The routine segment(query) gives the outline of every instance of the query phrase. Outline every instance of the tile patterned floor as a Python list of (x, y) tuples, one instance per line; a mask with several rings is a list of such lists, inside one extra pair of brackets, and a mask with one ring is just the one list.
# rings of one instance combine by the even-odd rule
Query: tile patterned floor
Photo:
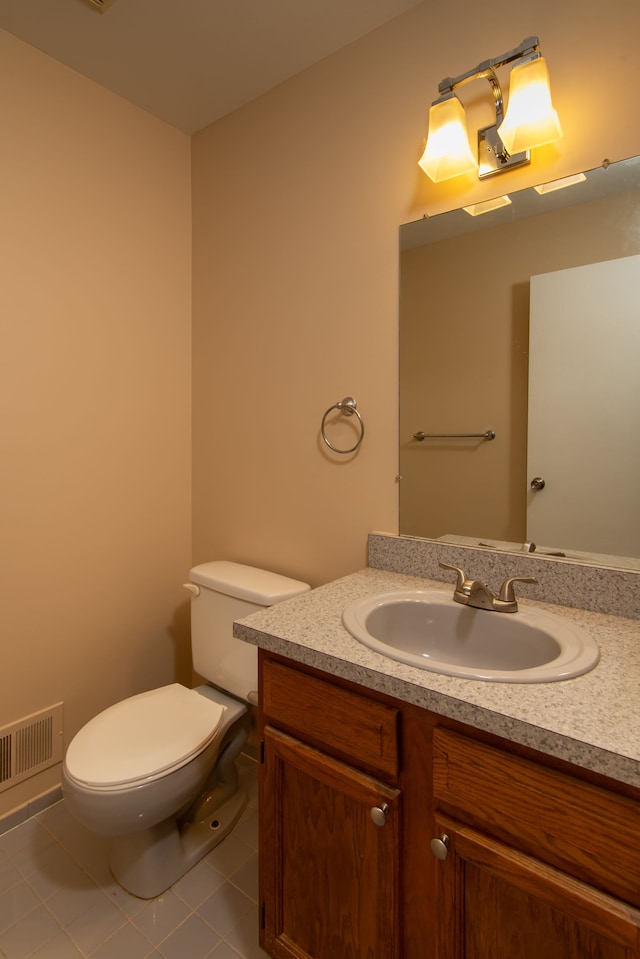
[(0, 836), (0, 959), (206, 959), (262, 959), (266, 954), (258, 947), (257, 828), (257, 773), (254, 761), (242, 756), (239, 772), (250, 797), (244, 816), (232, 834), (164, 894), (151, 901), (138, 900), (119, 887), (108, 872), (107, 840), (91, 835), (70, 817), (62, 800), (26, 822)]

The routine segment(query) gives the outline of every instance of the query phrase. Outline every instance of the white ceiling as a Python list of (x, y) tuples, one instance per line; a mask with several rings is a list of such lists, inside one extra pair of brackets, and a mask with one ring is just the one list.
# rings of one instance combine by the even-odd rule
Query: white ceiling
[(87, 0), (0, 0), (0, 27), (181, 130), (191, 134), (256, 97), (291, 76), (411, 8), (422, 0), (116, 0), (104, 11), (94, 9)]

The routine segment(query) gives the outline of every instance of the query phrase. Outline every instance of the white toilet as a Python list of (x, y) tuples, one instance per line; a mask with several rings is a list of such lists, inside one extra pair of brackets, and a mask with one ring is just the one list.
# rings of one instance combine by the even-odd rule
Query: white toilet
[(176, 683), (131, 697), (104, 710), (79, 731), (69, 745), (63, 766), (63, 790), (66, 804), (76, 819), (92, 831), (112, 838), (110, 868), (118, 883), (142, 899), (157, 897), (222, 840), (238, 822), (248, 798), (239, 788), (235, 760), (246, 740), (249, 728), (248, 703), (257, 703), (257, 649), (232, 637), (232, 621), (309, 590), (309, 585), (270, 572), (230, 562), (216, 561), (193, 567), (187, 587), (191, 592), (191, 638), (194, 669), (212, 684), (190, 689)]

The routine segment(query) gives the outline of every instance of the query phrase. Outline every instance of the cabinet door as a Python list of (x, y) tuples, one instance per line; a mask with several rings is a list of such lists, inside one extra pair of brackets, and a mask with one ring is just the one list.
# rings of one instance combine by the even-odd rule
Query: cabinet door
[[(260, 779), (260, 884), (264, 915), (261, 945), (271, 956), (286, 959), (396, 959), (399, 955), (399, 890), (400, 792), (268, 726), (264, 731), (265, 756)], [(370, 810), (376, 810), (377, 826)]]
[(437, 959), (591, 959), (637, 959), (640, 955), (640, 912), (631, 907), (528, 856), (488, 838), (479, 833), (441, 818), (436, 823), (438, 834), (448, 836), (448, 853), (445, 861), (435, 862), (437, 902), (440, 919), (437, 925)]

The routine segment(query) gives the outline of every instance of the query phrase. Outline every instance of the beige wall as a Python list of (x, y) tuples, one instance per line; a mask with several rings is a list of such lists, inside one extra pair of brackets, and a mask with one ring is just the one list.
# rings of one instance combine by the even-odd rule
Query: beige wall
[[(425, 3), (198, 134), (193, 141), (194, 227), (194, 558), (221, 556), (267, 565), (317, 584), (365, 565), (366, 534), (370, 529), (397, 530), (397, 227), (402, 222), (484, 196), (496, 185), (468, 190), (459, 198), (431, 184), (417, 168), (429, 105), (441, 80), (514, 46), (527, 35), (538, 34), (550, 68), (555, 105), (561, 116), (566, 137), (558, 147), (545, 148), (545, 175), (539, 165), (508, 175), (512, 186), (554, 177), (640, 152), (640, 126), (632, 119), (640, 91), (640, 76), (625, 41), (640, 31), (640, 7), (625, 0), (603, 5), (593, 0), (505, 5), (497, 17), (469, 0), (455, 5)], [(326, 408), (349, 393), (357, 399), (367, 430), (361, 451), (353, 458), (327, 455), (318, 439), (319, 422)], [(602, 79), (602, 63), (615, 78), (616, 95)]]
[[(2, 428), (0, 588), (1, 594), (0, 726), (63, 699), (67, 738), (101, 708), (122, 697), (190, 673), (182, 584), (190, 561), (190, 139), (7, 34), (0, 31), (1, 148), (0, 283), (2, 343), (0, 369)], [(0, 816), (59, 779), (58, 768), (0, 793)]]

